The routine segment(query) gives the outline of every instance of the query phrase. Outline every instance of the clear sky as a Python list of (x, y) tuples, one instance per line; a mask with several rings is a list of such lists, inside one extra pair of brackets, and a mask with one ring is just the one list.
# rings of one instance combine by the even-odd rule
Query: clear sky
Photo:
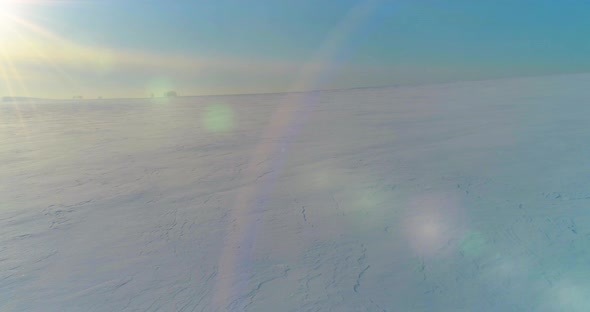
[(576, 0), (262, 0), (0, 0), (0, 95), (64, 98), (80, 95), (87, 97), (143, 97), (173, 89), (182, 95), (273, 92), (435, 82), (590, 71), (590, 1)]

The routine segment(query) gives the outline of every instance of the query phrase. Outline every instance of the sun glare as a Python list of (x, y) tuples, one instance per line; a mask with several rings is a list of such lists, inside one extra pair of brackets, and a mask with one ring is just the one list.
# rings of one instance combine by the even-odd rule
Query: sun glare
[(19, 13), (19, 1), (15, 0), (0, 0), (0, 42), (4, 42), (10, 34), (14, 32), (15, 23), (15, 19)]
[(0, 0), (0, 16), (2, 16), (2, 18), (13, 16), (17, 13), (19, 7), (19, 3), (23, 3), (21, 1), (15, 0)]

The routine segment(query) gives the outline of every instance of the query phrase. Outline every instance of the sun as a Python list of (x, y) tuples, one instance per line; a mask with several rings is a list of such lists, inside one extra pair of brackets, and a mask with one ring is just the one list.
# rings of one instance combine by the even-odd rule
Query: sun
[(33, 36), (38, 32), (35, 27), (40, 28), (30, 21), (30, 9), (46, 0), (0, 0), (0, 79), (8, 88), (11, 94), (17, 92), (26, 94), (26, 88), (21, 69), (18, 64), (19, 57), (25, 52), (29, 51), (34, 46), (32, 43), (35, 37)]
[(9, 17), (14, 16), (18, 13), (19, 9), (23, 3), (23, 1), (15, 0), (0, 0), (0, 15), (3, 19), (6, 17), (11, 18)]
[(15, 31), (16, 24), (15, 20), (20, 15), (21, 5), (20, 1), (16, 0), (0, 0), (0, 42), (5, 41), (9, 35)]

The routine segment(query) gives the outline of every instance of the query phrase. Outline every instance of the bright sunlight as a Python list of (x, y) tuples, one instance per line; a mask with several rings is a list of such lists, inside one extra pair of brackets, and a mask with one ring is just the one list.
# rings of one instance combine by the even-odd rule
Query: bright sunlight
[(0, 42), (3, 43), (7, 40), (11, 33), (14, 33), (15, 23), (15, 19), (17, 18), (22, 2), (17, 0), (0, 0)]

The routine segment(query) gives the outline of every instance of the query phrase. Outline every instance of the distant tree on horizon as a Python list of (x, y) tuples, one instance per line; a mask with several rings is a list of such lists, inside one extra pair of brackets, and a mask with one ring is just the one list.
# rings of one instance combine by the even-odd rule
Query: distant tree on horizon
[(175, 91), (168, 91), (165, 95), (165, 97), (177, 97), (177, 92)]

